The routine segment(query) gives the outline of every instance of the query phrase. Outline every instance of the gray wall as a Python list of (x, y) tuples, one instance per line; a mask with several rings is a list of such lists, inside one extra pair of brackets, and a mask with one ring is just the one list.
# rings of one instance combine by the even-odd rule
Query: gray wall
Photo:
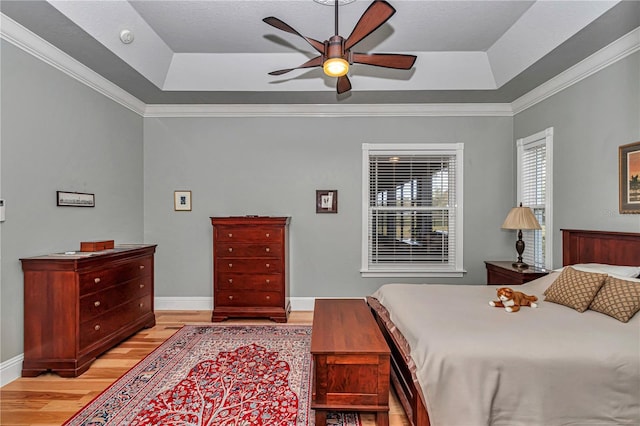
[(554, 130), (553, 174), (554, 266), (561, 266), (561, 240), (560, 229), (566, 228), (640, 232), (640, 215), (620, 214), (618, 192), (618, 146), (640, 141), (640, 53), (635, 53), (515, 116), (514, 123), (514, 139), (525, 137), (552, 126)]
[[(422, 282), (485, 283), (484, 259), (510, 257), (515, 236), (500, 230), (501, 223), (512, 204), (513, 168), (512, 117), (496, 117), (312, 118), (146, 118), (144, 127), (145, 157), (145, 241), (158, 243), (156, 270), (156, 296), (212, 296), (212, 229), (209, 217), (233, 215), (290, 215), (291, 267), (292, 296), (361, 296), (371, 293), (381, 284), (395, 279), (360, 278), (362, 143), (464, 143), (464, 266), (468, 272), (463, 279), (416, 279), (403, 281)], [(316, 189), (337, 189), (339, 214), (315, 214), (315, 193)], [(193, 212), (173, 212), (173, 190), (192, 190)]]
[[(143, 121), (141, 117), (3, 40), (1, 71), (1, 150), (1, 192), (7, 203), (5, 222), (1, 223), (1, 327), (0, 358), (3, 362), (23, 352), (23, 278), (19, 258), (61, 251), (79, 249), (80, 240), (114, 239), (119, 243), (141, 242), (143, 238), (143, 150), (142, 141)], [(56, 207), (56, 190), (95, 193), (96, 208)]]
[[(499, 229), (507, 210), (515, 204), (514, 165), (515, 139), (554, 126), (554, 208), (556, 265), (560, 254), (559, 229), (564, 227), (640, 231), (640, 216), (617, 214), (617, 146), (640, 140), (640, 56), (639, 52), (514, 117), (510, 117), (305, 118), (142, 118), (18, 49), (2, 42), (2, 111), (0, 184), (7, 203), (7, 221), (1, 224), (1, 361), (6, 361), (22, 352), (22, 274), (18, 258), (78, 248), (80, 240), (112, 238), (121, 243), (142, 241), (159, 244), (156, 260), (157, 297), (211, 296), (211, 216), (255, 214), (292, 216), (291, 229), (292, 296), (364, 296), (391, 279), (360, 278), (361, 168), (361, 143), (438, 143), (461, 142), (465, 144), (464, 196), (465, 210), (464, 278), (459, 280), (423, 279), (405, 280), (411, 282), (485, 283), (484, 259), (512, 259), (514, 234)], [(55, 207), (55, 190), (64, 190), (96, 193), (96, 207), (92, 209)], [(316, 215), (314, 206), (316, 189), (339, 189), (339, 213)], [(193, 212), (173, 212), (173, 190), (193, 190)]]

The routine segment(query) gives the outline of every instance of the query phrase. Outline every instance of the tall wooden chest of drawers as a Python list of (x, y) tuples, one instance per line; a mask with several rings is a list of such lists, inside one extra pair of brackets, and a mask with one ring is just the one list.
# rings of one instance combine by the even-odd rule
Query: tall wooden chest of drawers
[(21, 259), (24, 276), (24, 356), (22, 376), (33, 377), (50, 370), (64, 377), (75, 377), (87, 370), (96, 357), (141, 329), (155, 325), (155, 317), (153, 309), (154, 285), (154, 259), (155, 245), (121, 245), (112, 249), (96, 252), (80, 252), (68, 255), (62, 253)]
[(212, 321), (222, 321), (230, 317), (266, 317), (277, 322), (286, 322), (290, 311), (288, 261), (288, 231), (289, 217), (212, 217), (213, 235), (213, 288), (214, 306), (212, 314)]

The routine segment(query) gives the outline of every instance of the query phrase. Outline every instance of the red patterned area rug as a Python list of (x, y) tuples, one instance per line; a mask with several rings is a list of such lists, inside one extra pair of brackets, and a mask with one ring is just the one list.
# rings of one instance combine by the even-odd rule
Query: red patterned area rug
[[(185, 326), (145, 358), (65, 423), (65, 426), (130, 425), (289, 426), (314, 426), (314, 414), (310, 407), (311, 367), (310, 344), (312, 327), (285, 325), (212, 325), (208, 326)], [(348, 426), (362, 426), (357, 413), (331, 413), (327, 421), (327, 425)]]

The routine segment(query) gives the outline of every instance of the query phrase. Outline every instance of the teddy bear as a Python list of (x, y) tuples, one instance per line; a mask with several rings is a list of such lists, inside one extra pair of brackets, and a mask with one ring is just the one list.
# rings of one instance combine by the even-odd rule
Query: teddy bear
[(507, 312), (518, 312), (521, 306), (529, 306), (533, 308), (537, 307), (536, 301), (539, 299), (533, 295), (528, 295), (518, 291), (514, 291), (513, 289), (506, 287), (502, 287), (497, 290), (498, 301), (490, 301), (488, 305), (495, 307), (504, 307)]

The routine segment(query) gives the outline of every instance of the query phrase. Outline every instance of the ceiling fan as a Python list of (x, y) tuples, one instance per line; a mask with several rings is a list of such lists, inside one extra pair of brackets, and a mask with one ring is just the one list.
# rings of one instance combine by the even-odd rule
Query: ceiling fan
[(397, 11), (385, 0), (374, 0), (360, 18), (352, 32), (346, 39), (338, 34), (338, 0), (335, 0), (335, 34), (323, 42), (314, 39), (303, 35), (287, 24), (279, 19), (271, 16), (263, 19), (264, 22), (280, 30), (299, 36), (308, 42), (320, 55), (309, 60), (298, 67), (285, 69), (269, 72), (269, 75), (281, 75), (297, 69), (311, 68), (323, 66), (324, 73), (332, 77), (337, 77), (337, 93), (341, 94), (351, 90), (351, 84), (347, 75), (349, 65), (355, 63), (397, 69), (409, 70), (417, 59), (415, 55), (381, 53), (358, 53), (351, 50), (354, 46), (386, 22)]

